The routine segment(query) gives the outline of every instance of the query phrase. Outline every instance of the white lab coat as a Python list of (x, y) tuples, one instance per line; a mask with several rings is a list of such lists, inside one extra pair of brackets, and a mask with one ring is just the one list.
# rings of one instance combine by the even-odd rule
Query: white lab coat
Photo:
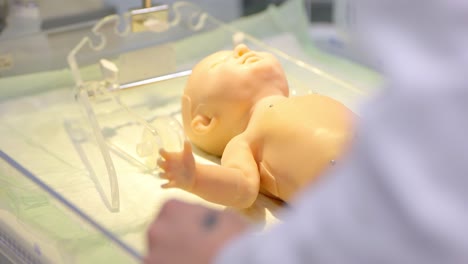
[(222, 264), (259, 263), (357, 263), (362, 264), (369, 263), (428, 264), (435, 263), (468, 264), (468, 0), (363, 0), (359, 3), (358, 24), (359, 32), (378, 67), (387, 78), (385, 89), (364, 108), (358, 131), (359, 135), (349, 156), (339, 164), (319, 183), (309, 188), (285, 214), (284, 221), (267, 232), (258, 234), (249, 233), (228, 244), (218, 256), (216, 263)]

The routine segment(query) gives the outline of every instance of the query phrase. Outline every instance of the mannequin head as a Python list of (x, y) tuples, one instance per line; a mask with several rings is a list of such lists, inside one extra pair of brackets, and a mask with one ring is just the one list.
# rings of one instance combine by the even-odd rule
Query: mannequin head
[(233, 137), (243, 132), (248, 124), (252, 110), (257, 102), (264, 97), (276, 95), (288, 96), (289, 92), (286, 78), (279, 62), (271, 53), (251, 51), (245, 44), (240, 44), (230, 51), (220, 51), (205, 58), (194, 67), (186, 85), (182, 101), (182, 114), (185, 133), (195, 145), (207, 152), (216, 155), (221, 156), (226, 145)]

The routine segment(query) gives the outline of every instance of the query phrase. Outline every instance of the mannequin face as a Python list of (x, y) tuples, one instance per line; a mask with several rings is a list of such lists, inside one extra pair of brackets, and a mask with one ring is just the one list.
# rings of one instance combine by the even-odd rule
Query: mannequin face
[(197, 87), (197, 93), (216, 97), (216, 100), (223, 100), (225, 103), (244, 100), (252, 101), (256, 101), (266, 96), (279, 94), (288, 96), (289, 92), (284, 72), (279, 62), (271, 53), (251, 51), (245, 44), (240, 44), (231, 51), (223, 51), (212, 54), (200, 62), (193, 70), (189, 86)]
[(244, 131), (248, 123), (252, 109), (257, 101), (267, 96), (277, 95), (288, 96), (289, 92), (284, 72), (278, 60), (269, 53), (252, 51), (246, 46), (242, 44), (237, 46), (231, 51), (223, 51), (215, 53), (207, 57), (194, 67), (184, 92), (184, 97), (182, 105), (185, 132), (193, 142), (204, 150), (217, 155), (221, 155), (224, 148), (231, 138)]

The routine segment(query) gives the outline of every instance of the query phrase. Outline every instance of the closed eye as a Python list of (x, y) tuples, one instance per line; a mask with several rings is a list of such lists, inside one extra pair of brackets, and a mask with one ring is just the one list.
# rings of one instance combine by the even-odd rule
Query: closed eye
[(210, 69), (212, 69), (218, 66), (226, 61), (227, 61), (227, 60), (229, 56), (226, 56), (224, 57), (220, 60), (214, 63), (210, 66)]
[(244, 54), (241, 56), (241, 64), (252, 63), (259, 61), (262, 57), (257, 54), (253, 52), (249, 52)]

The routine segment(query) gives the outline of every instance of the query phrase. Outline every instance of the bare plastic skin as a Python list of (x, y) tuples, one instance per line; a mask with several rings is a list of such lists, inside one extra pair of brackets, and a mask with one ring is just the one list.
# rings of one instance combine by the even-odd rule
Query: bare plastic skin
[(246, 208), (252, 205), (260, 192), (287, 202), (306, 185), (314, 181), (342, 155), (353, 135), (354, 114), (345, 106), (332, 98), (317, 94), (289, 97), (289, 89), (285, 74), (278, 60), (271, 53), (251, 51), (244, 43), (229, 51), (221, 51), (208, 56), (195, 66), (185, 88), (182, 100), (182, 114), (184, 131), (193, 144), (202, 150), (221, 157), (221, 165), (200, 164), (195, 162), (190, 142), (185, 142), (182, 152), (159, 151), (162, 158), (157, 163), (163, 171), (160, 176), (169, 181), (161, 187), (166, 188), (177, 187), (193, 193), (211, 202), (239, 208)]

